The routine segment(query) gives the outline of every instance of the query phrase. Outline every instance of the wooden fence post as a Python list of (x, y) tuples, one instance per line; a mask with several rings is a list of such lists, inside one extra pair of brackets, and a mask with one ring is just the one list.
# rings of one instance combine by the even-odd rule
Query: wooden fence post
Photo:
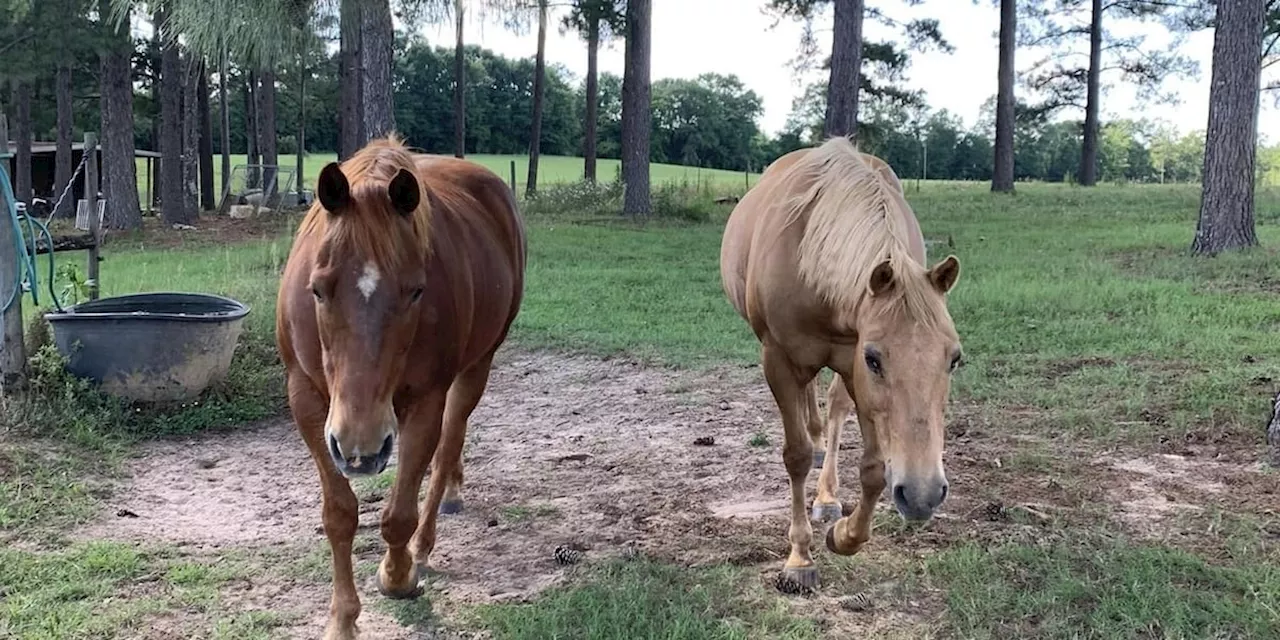
[(516, 173), (516, 164), (514, 160), (510, 161), (510, 179), (511, 187), (513, 194), (517, 192)]
[[(13, 225), (8, 208), (12, 204), (0, 197), (0, 254), (0, 292), (7, 292), (12, 287), (16, 287), (13, 304), (3, 312), (3, 336), (0, 340), (0, 395), (25, 385), (25, 368), (26, 358), (23, 335), (22, 313), (21, 268), (18, 251), (19, 238), (15, 235), (21, 231)], [(4, 164), (0, 171), (8, 172), (9, 150), (8, 124), (5, 115), (0, 115), (0, 159)], [(6, 297), (0, 300), (1, 305), (8, 301)]]
[(97, 134), (93, 132), (86, 132), (84, 136), (84, 154), (88, 155), (85, 164), (85, 189), (86, 207), (89, 217), (88, 224), (91, 244), (88, 253), (87, 278), (88, 294), (89, 300), (97, 300), (99, 296), (99, 257), (100, 221), (97, 212), (97, 193), (99, 188), (98, 171)]

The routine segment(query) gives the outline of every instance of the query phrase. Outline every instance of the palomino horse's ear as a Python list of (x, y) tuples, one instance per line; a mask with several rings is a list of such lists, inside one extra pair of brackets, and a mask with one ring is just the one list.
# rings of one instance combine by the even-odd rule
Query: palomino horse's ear
[(941, 293), (947, 293), (953, 288), (958, 278), (960, 271), (960, 264), (955, 255), (950, 255), (931, 269), (928, 274), (930, 280), (936, 289)]
[(890, 290), (894, 282), (894, 272), (890, 260), (885, 260), (878, 265), (873, 271), (870, 278), (869, 283), (870, 290), (872, 295), (880, 295)]
[(404, 169), (400, 169), (396, 176), (388, 183), (388, 194), (394, 208), (401, 214), (407, 216), (412, 214), (418, 207), (421, 196), (419, 185), (412, 173)]
[(332, 214), (336, 214), (350, 205), (350, 188), (347, 178), (336, 162), (331, 162), (324, 167), (320, 173), (317, 185), (317, 197), (324, 208)]

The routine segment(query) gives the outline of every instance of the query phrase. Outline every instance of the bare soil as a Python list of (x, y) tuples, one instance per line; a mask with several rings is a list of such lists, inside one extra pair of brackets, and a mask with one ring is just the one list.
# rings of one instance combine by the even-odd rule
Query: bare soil
[[(776, 574), (787, 551), (787, 487), (776, 408), (757, 367), (724, 367), (696, 373), (647, 368), (632, 361), (505, 350), (500, 354), (487, 393), (472, 418), (464, 460), (464, 513), (441, 517), (428, 594), (438, 615), (468, 604), (528, 599), (563, 580), (567, 572), (553, 560), (553, 549), (565, 543), (584, 550), (587, 562), (634, 551), (687, 566), (722, 563), (753, 567), (766, 583)], [(821, 620), (833, 636), (866, 632), (878, 637), (930, 637), (936, 631), (942, 597), (926, 587), (903, 590), (892, 569), (962, 540), (1032, 539), (1053, 522), (1077, 520), (1090, 504), (1113, 503), (1123, 523), (1146, 528), (1191, 498), (1160, 500), (1160, 482), (1184, 483), (1199, 492), (1227, 486), (1253, 471), (1235, 463), (1205, 472), (1165, 458), (1097, 457), (1075, 445), (1011, 433), (958, 406), (948, 429), (947, 469), (953, 491), (938, 518), (922, 531), (881, 524), (872, 542), (855, 560), (857, 566), (882, 568), (844, 575), (823, 545), (824, 528), (815, 524), (814, 551), (826, 585), (817, 596), (793, 599), (795, 612)], [(134, 475), (114, 492), (100, 517), (76, 536), (176, 546), (200, 559), (245, 550), (297, 566), (308, 548), (324, 560), (321, 575), (305, 579), (286, 569), (265, 571), (223, 593), (223, 603), (234, 611), (270, 610), (297, 620), (287, 631), (299, 637), (319, 637), (329, 599), (327, 544), (320, 530), (320, 496), (315, 467), (290, 422), (272, 422), (225, 433), (151, 443), (140, 451)], [(386, 483), (360, 483), (362, 540), (357, 546), (365, 638), (412, 638), (423, 634), (398, 624), (376, 604), (380, 599), (369, 578), (384, 549), (376, 530)], [(843, 501), (855, 501), (860, 436), (851, 420), (840, 453)], [(172, 612), (156, 629), (181, 629), (208, 623), (196, 612)], [(871, 595), (876, 605), (865, 611), (847, 611), (838, 599), (857, 593)], [(1015, 458), (1028, 451), (1047, 454), (1020, 465)], [(766, 447), (748, 444), (756, 432), (768, 435)], [(897, 522), (882, 501), (880, 522)], [(1206, 484), (1205, 473), (1222, 476)], [(811, 500), (817, 472), (809, 480)]]

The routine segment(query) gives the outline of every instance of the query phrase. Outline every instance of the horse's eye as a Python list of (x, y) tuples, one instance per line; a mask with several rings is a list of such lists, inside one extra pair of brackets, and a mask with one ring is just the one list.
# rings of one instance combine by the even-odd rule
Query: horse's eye
[(881, 358), (879, 352), (872, 348), (868, 348), (864, 355), (865, 361), (868, 368), (872, 373), (878, 376), (882, 376), (883, 374)]
[(424, 289), (423, 287), (418, 287), (412, 291), (410, 299), (411, 299), (411, 302), (417, 302), (421, 297), (423, 295)]
[(311, 287), (311, 291), (313, 295), (317, 301), (323, 301), (323, 297), (317, 287)]
[(953, 358), (950, 364), (950, 371), (953, 372), (965, 363), (961, 354), (956, 354)]

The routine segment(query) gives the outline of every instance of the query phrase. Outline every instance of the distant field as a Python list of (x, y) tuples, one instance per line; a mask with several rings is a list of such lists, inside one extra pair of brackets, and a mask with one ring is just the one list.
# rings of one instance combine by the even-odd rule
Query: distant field
[[(702, 183), (711, 186), (746, 186), (748, 179), (753, 184), (759, 174), (665, 164), (650, 164), (651, 181), (656, 184), (677, 181), (686, 181), (691, 184)], [(573, 182), (582, 178), (583, 159), (579, 157), (555, 156), (542, 156), (539, 162), (539, 183), (556, 183)], [(528, 172), (528, 155), (497, 155), (475, 154), (466, 158), (483, 165), (499, 174), (509, 184), (511, 177), (511, 162), (515, 163), (517, 190), (523, 194)], [(316, 176), (325, 165), (336, 160), (336, 153), (317, 153), (305, 157), (303, 182), (305, 190), (313, 188)], [(597, 166), (597, 178), (601, 181), (611, 181), (620, 171), (620, 161), (616, 159), (599, 159)], [(137, 162), (140, 197), (146, 199), (146, 161), (140, 158)], [(215, 156), (214, 163), (215, 185), (221, 186), (221, 157)], [(296, 167), (295, 155), (280, 156), (280, 165), (290, 168)], [(232, 154), (232, 167), (246, 162), (246, 155)]]

